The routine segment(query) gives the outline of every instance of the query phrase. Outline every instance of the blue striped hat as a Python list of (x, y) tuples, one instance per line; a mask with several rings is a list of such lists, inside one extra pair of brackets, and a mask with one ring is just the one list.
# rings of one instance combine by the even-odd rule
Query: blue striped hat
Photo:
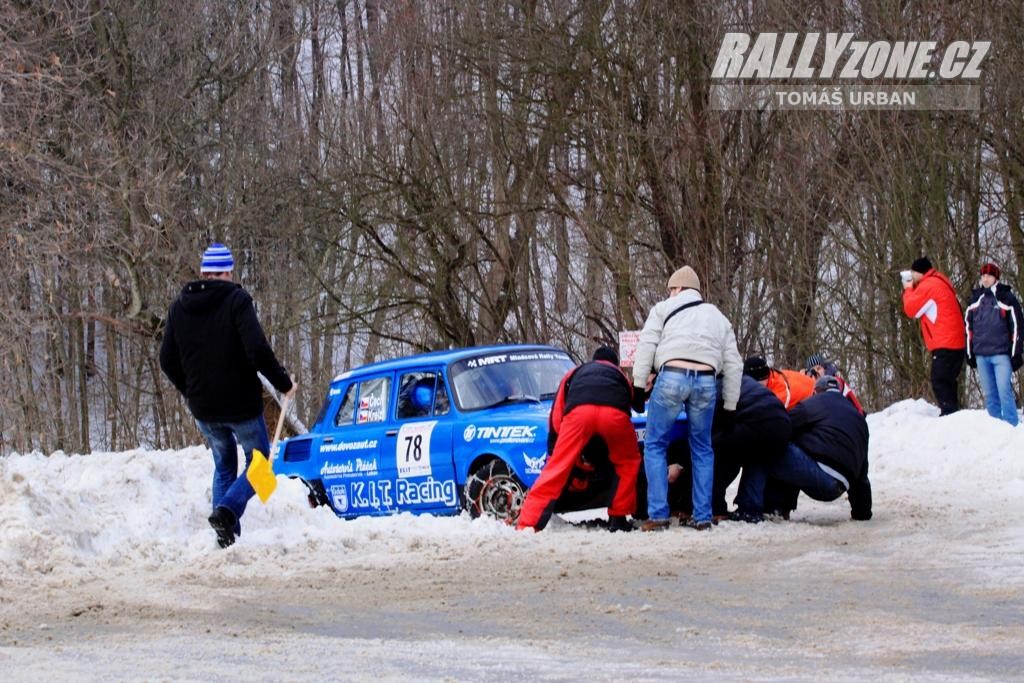
[(231, 251), (225, 246), (219, 243), (215, 243), (208, 247), (205, 251), (202, 258), (200, 273), (207, 273), (229, 272), (233, 270), (234, 263)]

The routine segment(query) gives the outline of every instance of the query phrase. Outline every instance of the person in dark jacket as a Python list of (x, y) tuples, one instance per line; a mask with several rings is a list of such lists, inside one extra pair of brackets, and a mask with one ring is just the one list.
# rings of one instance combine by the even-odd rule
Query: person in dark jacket
[(829, 375), (817, 379), (814, 395), (795, 407), (789, 414), (792, 426), (792, 439), (781, 458), (768, 466), (766, 475), (784, 484), (797, 488), (816, 500), (832, 502), (848, 491), (852, 519), (869, 520), (872, 515), (872, 499), (870, 482), (868, 478), (868, 454), (869, 432), (866, 420), (842, 394), (837, 379)]
[(1011, 375), (1022, 366), (1022, 346), (1024, 342), (1021, 307), (1010, 286), (999, 282), (1001, 271), (994, 263), (987, 263), (981, 269), (980, 287), (973, 291), (965, 316), (967, 339), (967, 364), (977, 370), (989, 415), (1016, 426), (1019, 422)]
[(572, 494), (577, 481), (574, 472), (586, 471), (586, 463), (580, 460), (581, 455), (596, 436), (604, 442), (617, 480), (612, 486), (614, 491), (608, 510), (610, 531), (628, 531), (632, 528), (625, 516), (634, 512), (636, 504), (636, 481), (641, 459), (631, 418), (632, 384), (618, 367), (618, 356), (611, 347), (603, 346), (594, 351), (593, 360), (568, 372), (561, 381), (550, 415), (550, 433), (555, 434), (554, 446), (541, 473), (529, 491), (523, 504), (517, 524), (518, 529), (531, 528), (538, 531), (545, 527), (560, 497)]
[[(762, 519), (761, 501), (763, 495), (750, 487), (764, 488), (764, 470), (767, 465), (782, 455), (790, 439), (791, 429), (789, 413), (773, 392), (749, 375), (743, 375), (734, 423), (729, 430), (717, 419), (722, 403), (716, 404), (716, 419), (713, 424), (712, 441), (715, 456), (712, 510), (715, 519), (729, 518), (737, 521), (758, 522)], [(669, 449), (670, 506), (674, 512), (686, 516), (691, 510), (689, 477), (683, 474), (689, 470), (689, 451), (685, 440), (677, 440)], [(742, 469), (743, 473), (735, 502), (737, 509), (730, 514), (726, 500), (726, 490)]]
[(232, 282), (233, 258), (229, 249), (221, 244), (213, 244), (204, 253), (201, 264), (201, 279), (188, 283), (170, 306), (160, 353), (162, 370), (186, 400), (200, 430), (210, 446), (214, 460), (212, 491), (213, 511), (208, 520), (216, 532), (220, 547), (230, 546), (241, 532), (240, 520), (254, 491), (247, 478), (238, 476), (237, 444), (242, 444), (248, 468), (254, 448), (269, 456), (270, 445), (263, 412), (262, 387), (256, 372), (262, 373), (273, 386), (291, 399), (297, 387), (279, 362), (266, 339), (257, 317), (252, 298), (240, 285)]

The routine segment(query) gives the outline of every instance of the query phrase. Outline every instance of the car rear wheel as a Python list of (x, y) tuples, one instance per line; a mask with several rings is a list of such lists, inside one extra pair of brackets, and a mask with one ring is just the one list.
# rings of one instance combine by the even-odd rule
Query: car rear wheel
[(526, 488), (518, 477), (510, 471), (507, 465), (502, 460), (494, 459), (485, 463), (472, 472), (464, 488), (465, 507), (474, 519), (482, 515), (487, 515), (510, 524), (517, 520), (526, 494)]

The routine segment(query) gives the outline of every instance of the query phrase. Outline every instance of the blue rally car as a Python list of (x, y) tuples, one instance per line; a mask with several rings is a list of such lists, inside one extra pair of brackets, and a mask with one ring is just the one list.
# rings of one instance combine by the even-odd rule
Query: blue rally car
[[(341, 374), (331, 382), (326, 400), (310, 432), (281, 442), (273, 464), (277, 474), (299, 478), (307, 485), (312, 505), (329, 505), (337, 515), (347, 518), (400, 512), (454, 514), (465, 508), (474, 516), (483, 514), (514, 521), (527, 491), (542, 470), (548, 454), (548, 415), (561, 378), (575, 365), (567, 353), (549, 346), (509, 345), (442, 351), (371, 364)], [(577, 510), (595, 506), (592, 501), (579, 500)], [(642, 440), (643, 417), (633, 417)]]

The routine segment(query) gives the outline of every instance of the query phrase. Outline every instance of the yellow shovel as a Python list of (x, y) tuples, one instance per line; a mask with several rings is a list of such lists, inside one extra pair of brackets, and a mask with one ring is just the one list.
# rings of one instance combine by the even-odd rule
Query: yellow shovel
[(270, 457), (265, 456), (258, 448), (253, 450), (251, 462), (246, 472), (246, 476), (260, 500), (265, 504), (276, 488), (276, 476), (273, 471), (271, 459), (279, 440), (286, 412), (289, 406), (289, 398), (285, 397), (282, 401), (280, 407), (280, 413), (270, 450)]

